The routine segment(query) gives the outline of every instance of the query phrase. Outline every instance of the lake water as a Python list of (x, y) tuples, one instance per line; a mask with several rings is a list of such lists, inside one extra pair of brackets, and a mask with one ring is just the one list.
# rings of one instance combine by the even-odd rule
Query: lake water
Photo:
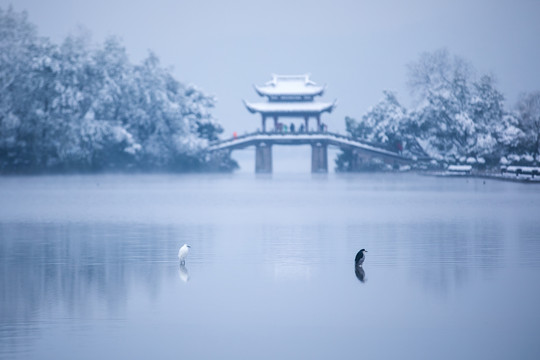
[[(426, 177), (412, 174), (370, 174), (348, 175), (275, 174), (269, 177), (251, 174), (209, 175), (125, 175), (0, 177), (0, 359), (276, 359), (540, 359), (540, 186), (475, 179)], [(355, 272), (354, 256), (361, 247), (368, 250), (362, 273)], [(177, 249), (186, 242), (192, 247), (184, 268), (178, 265)]]

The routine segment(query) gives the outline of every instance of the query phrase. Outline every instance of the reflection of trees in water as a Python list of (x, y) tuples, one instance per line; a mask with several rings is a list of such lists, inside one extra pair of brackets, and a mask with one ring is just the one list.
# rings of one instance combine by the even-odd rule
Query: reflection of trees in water
[[(143, 287), (148, 294), (157, 294), (161, 285), (160, 280), (170, 268), (158, 264), (167, 261), (175, 262), (179, 237), (183, 237), (187, 230), (170, 227), (152, 227), (140, 225), (90, 224), (0, 224), (0, 310), (0, 323), (6, 326), (0, 329), (1, 346), (15, 346), (8, 342), (17, 339), (36, 325), (35, 320), (48, 313), (62, 311), (67, 318), (86, 318), (95, 316), (98, 311), (106, 311), (105, 316), (122, 316), (131, 288), (136, 284)], [(0, 354), (7, 350), (0, 348)]]

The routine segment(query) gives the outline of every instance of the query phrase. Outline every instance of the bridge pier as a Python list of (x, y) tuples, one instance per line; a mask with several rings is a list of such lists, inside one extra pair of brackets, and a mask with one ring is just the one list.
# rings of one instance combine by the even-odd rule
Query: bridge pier
[(256, 148), (255, 171), (257, 173), (272, 173), (272, 146), (262, 142), (258, 144), (257, 143)]
[(372, 144), (367, 144), (352, 138), (337, 134), (325, 132), (306, 132), (302, 134), (292, 133), (281, 134), (256, 132), (214, 143), (206, 150), (210, 153), (220, 151), (231, 151), (248, 147), (255, 146), (255, 173), (269, 173), (273, 172), (272, 145), (310, 145), (312, 149), (311, 160), (311, 172), (316, 173), (328, 173), (328, 146), (340, 147), (347, 151), (352, 150), (352, 158), (349, 165), (351, 171), (360, 171), (381, 168), (382, 162), (391, 165), (394, 169), (403, 164), (411, 164), (415, 160), (387, 150), (383, 148), (379, 148)]
[(312, 148), (312, 164), (311, 168), (313, 173), (328, 173), (328, 166), (327, 145), (317, 142), (311, 146)]

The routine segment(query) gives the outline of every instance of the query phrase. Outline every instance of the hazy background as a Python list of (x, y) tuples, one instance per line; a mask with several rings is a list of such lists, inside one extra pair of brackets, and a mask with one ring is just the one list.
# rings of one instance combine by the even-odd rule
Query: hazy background
[(331, 131), (344, 131), (344, 116), (360, 117), (382, 97), (382, 89), (395, 90), (404, 105), (411, 104), (406, 84), (407, 73), (406, 64), (416, 60), (421, 52), (446, 47), (452, 53), (468, 59), (479, 73), (493, 73), (498, 81), (498, 87), (506, 96), (508, 105), (513, 106), (520, 92), (536, 90), (540, 87), (540, 45), (540, 0), (494, 1), (433, 1), (419, 0), (405, 1), (283, 1), (224, 1), (210, 0), (192, 1), (158, 0), (139, 2), (124, 0), (95, 0), (91, 2), (78, 0), (0, 0), (0, 5), (5, 8), (11, 3), (16, 11), (28, 10), (30, 21), (38, 26), (39, 33), (59, 44), (68, 34), (83, 31), (91, 32), (93, 41), (100, 42), (110, 35), (121, 37), (133, 62), (138, 62), (152, 50), (158, 55), (164, 65), (174, 67), (174, 73), (180, 81), (194, 84), (218, 99), (215, 115), (225, 127), (224, 138), (234, 132), (254, 131), (260, 124), (260, 119), (245, 109), (240, 99), (258, 100), (251, 84), (261, 84), (270, 79), (272, 73), (288, 74), (311, 73), (314, 81), (329, 84), (323, 100), (338, 99), (338, 107), (332, 114), (323, 116)]

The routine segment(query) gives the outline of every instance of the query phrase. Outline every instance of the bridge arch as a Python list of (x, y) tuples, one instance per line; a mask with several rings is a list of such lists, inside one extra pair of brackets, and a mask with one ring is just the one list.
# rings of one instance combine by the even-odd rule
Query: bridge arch
[(328, 146), (334, 146), (343, 149), (352, 149), (354, 154), (353, 161), (353, 167), (359, 167), (368, 160), (374, 158), (379, 158), (386, 163), (395, 166), (411, 163), (411, 159), (369, 143), (359, 141), (350, 137), (330, 132), (284, 133), (265, 133), (255, 132), (212, 143), (208, 148), (208, 152), (223, 151), (227, 151), (231, 152), (237, 149), (242, 149), (253, 146), (255, 147), (255, 173), (271, 173), (273, 170), (272, 147), (280, 145), (311, 145), (311, 171), (314, 173), (324, 173), (328, 172)]

